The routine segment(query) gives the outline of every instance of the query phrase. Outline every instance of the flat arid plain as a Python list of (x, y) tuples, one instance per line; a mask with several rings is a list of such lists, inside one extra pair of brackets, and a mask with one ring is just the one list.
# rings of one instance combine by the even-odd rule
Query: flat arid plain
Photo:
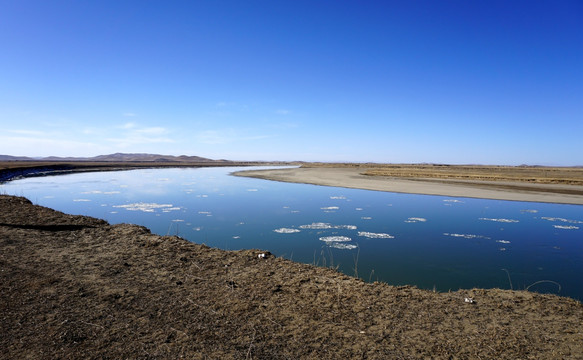
[[(370, 283), (338, 273), (334, 270), (295, 262), (274, 256), (262, 250), (224, 251), (189, 242), (178, 237), (152, 235), (147, 228), (128, 224), (113, 225), (91, 217), (69, 215), (33, 204), (24, 198), (2, 195), (0, 199), (0, 317), (2, 358), (152, 358), (273, 359), (296, 358), (328, 359), (349, 358), (387, 359), (579, 359), (583, 351), (583, 305), (575, 300), (554, 295), (498, 289), (470, 289), (439, 293), (408, 286), (395, 287), (385, 283)], [(305, 164), (302, 168), (244, 174), (277, 180), (381, 190), (449, 195), (446, 191), (462, 191), (450, 195), (529, 201), (542, 201), (581, 204), (583, 168), (512, 168), (494, 173), (498, 167), (459, 167), (453, 175), (423, 165)], [(125, 168), (117, 164), (110, 169)], [(108, 170), (107, 164), (97, 170)]]
[(237, 176), (246, 176), (278, 181), (292, 182), (394, 192), (506, 200), (574, 204), (583, 204), (583, 168), (575, 167), (496, 166), (434, 165), (399, 164), (346, 164), (312, 163), (298, 168), (237, 172)]

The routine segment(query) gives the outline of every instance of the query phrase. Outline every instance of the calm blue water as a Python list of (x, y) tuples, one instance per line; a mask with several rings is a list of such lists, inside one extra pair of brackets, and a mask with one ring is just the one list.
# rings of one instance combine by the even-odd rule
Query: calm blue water
[(278, 182), (229, 176), (236, 168), (202, 168), (198, 169), (158, 169), (76, 174), (24, 179), (0, 185), (0, 192), (27, 197), (36, 204), (47, 206), (67, 213), (87, 215), (105, 219), (111, 223), (134, 223), (146, 226), (160, 235), (178, 235), (191, 241), (230, 250), (256, 248), (268, 250), (277, 255), (306, 263), (337, 267), (348, 275), (357, 275), (365, 280), (379, 280), (394, 285), (412, 284), (422, 288), (444, 291), (476, 287), (509, 289), (511, 276), (512, 288), (554, 293), (583, 300), (583, 206), (517, 202), (392, 193)]

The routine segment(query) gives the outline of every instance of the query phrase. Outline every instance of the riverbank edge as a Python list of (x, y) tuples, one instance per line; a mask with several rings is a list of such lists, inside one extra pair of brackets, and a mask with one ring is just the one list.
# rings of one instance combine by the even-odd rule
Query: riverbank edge
[(144, 227), (128, 224), (113, 225), (91, 217), (69, 215), (37, 205), (21, 197), (0, 195), (0, 270), (1, 344), (5, 358), (40, 357), (83, 358), (174, 358), (182, 356), (193, 358), (393, 358), (539, 358), (577, 358), (583, 351), (583, 305), (578, 301), (553, 295), (498, 289), (468, 289), (445, 293), (437, 293), (408, 286), (395, 287), (384, 283), (366, 283), (333, 270), (290, 261), (259, 250), (226, 251), (192, 243), (180, 238), (154, 235)]
[(413, 179), (363, 175), (364, 170), (360, 168), (338, 167), (298, 167), (294, 168), (267, 170), (244, 170), (235, 172), (230, 175), (275, 181), (368, 190), (401, 193), (500, 200), (550, 203), (576, 205), (583, 205), (583, 186), (571, 185), (537, 184), (522, 184), (513, 182), (471, 181), (415, 178)]

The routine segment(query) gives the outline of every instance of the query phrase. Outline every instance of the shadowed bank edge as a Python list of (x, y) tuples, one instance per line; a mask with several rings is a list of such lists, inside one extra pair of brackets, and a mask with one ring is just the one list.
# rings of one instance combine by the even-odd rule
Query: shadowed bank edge
[(332, 270), (293, 262), (260, 250), (224, 251), (174, 237), (152, 235), (145, 227), (126, 224), (115, 225), (90, 217), (69, 215), (33, 204), (24, 198), (2, 195), (0, 199), (0, 296), (3, 358), (272, 358), (312, 358), (325, 359), (348, 358), (498, 358), (577, 359), (583, 352), (583, 305), (578, 301), (553, 295), (498, 289), (471, 289), (445, 293), (437, 293), (408, 286), (395, 287), (382, 283), (367, 283)]

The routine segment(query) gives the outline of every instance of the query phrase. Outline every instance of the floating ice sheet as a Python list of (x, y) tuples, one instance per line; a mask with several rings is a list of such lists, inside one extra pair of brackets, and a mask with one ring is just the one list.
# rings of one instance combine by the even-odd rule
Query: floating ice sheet
[(300, 225), (299, 228), (304, 229), (313, 229), (317, 230), (330, 229), (339, 229), (356, 230), (357, 228), (356, 226), (352, 225), (333, 225), (329, 223), (325, 223), (319, 222), (318, 223), (314, 223), (306, 225)]
[(73, 199), (74, 202), (89, 202), (92, 200), (88, 199)]
[(456, 237), (460, 237), (468, 239), (490, 239), (489, 237), (480, 235), (470, 234), (466, 234), (448, 233), (443, 233), (443, 235), (447, 236)]
[(328, 245), (329, 247), (343, 250), (349, 250), (356, 249), (357, 247), (357, 245), (340, 242), (330, 242), (332, 243), (328, 243)]
[(349, 237), (345, 236), (326, 236), (324, 237), (320, 237), (319, 240), (329, 243), (330, 242), (347, 242), (353, 240)]
[(358, 236), (370, 238), (382, 238), (391, 239), (395, 237), (391, 235), (386, 233), (378, 233), (361, 231), (359, 233), (358, 231)]
[(149, 203), (145, 203), (142, 202), (138, 203), (129, 204), (121, 205), (115, 205), (112, 207), (117, 208), (123, 208), (130, 211), (131, 211), (154, 212), (156, 209), (173, 208), (173, 204), (165, 204)]
[(523, 209), (525, 210), (520, 210), (521, 213), (538, 213), (538, 210), (530, 209)]
[(479, 220), (488, 221), (498, 222), (505, 223), (518, 223), (519, 221), (519, 220), (500, 218), (479, 218)]
[(583, 221), (567, 219), (563, 218), (553, 217), (542, 217), (540, 218), (545, 220), (552, 221), (556, 221), (569, 223), (578, 224), (583, 224)]
[(578, 226), (568, 225), (553, 225), (554, 227), (559, 229), (574, 230), (579, 229), (579, 227)]
[(443, 202), (450, 203), (464, 203), (463, 201), (455, 199), (444, 199)]
[(342, 199), (340, 200), (346, 199), (346, 197), (341, 195), (342, 196), (330, 196), (330, 199)]
[(337, 210), (340, 208), (337, 206), (329, 206), (327, 207), (323, 207), (320, 209), (325, 210)]
[(272, 230), (277, 233), (287, 234), (300, 232), (300, 230), (299, 229), (287, 228), (280, 228), (278, 229)]
[(509, 244), (512, 242), (505, 240), (496, 240), (496, 242), (504, 244)]
[(409, 217), (408, 219), (403, 222), (408, 223), (426, 222), (427, 220), (428, 219), (418, 217)]

